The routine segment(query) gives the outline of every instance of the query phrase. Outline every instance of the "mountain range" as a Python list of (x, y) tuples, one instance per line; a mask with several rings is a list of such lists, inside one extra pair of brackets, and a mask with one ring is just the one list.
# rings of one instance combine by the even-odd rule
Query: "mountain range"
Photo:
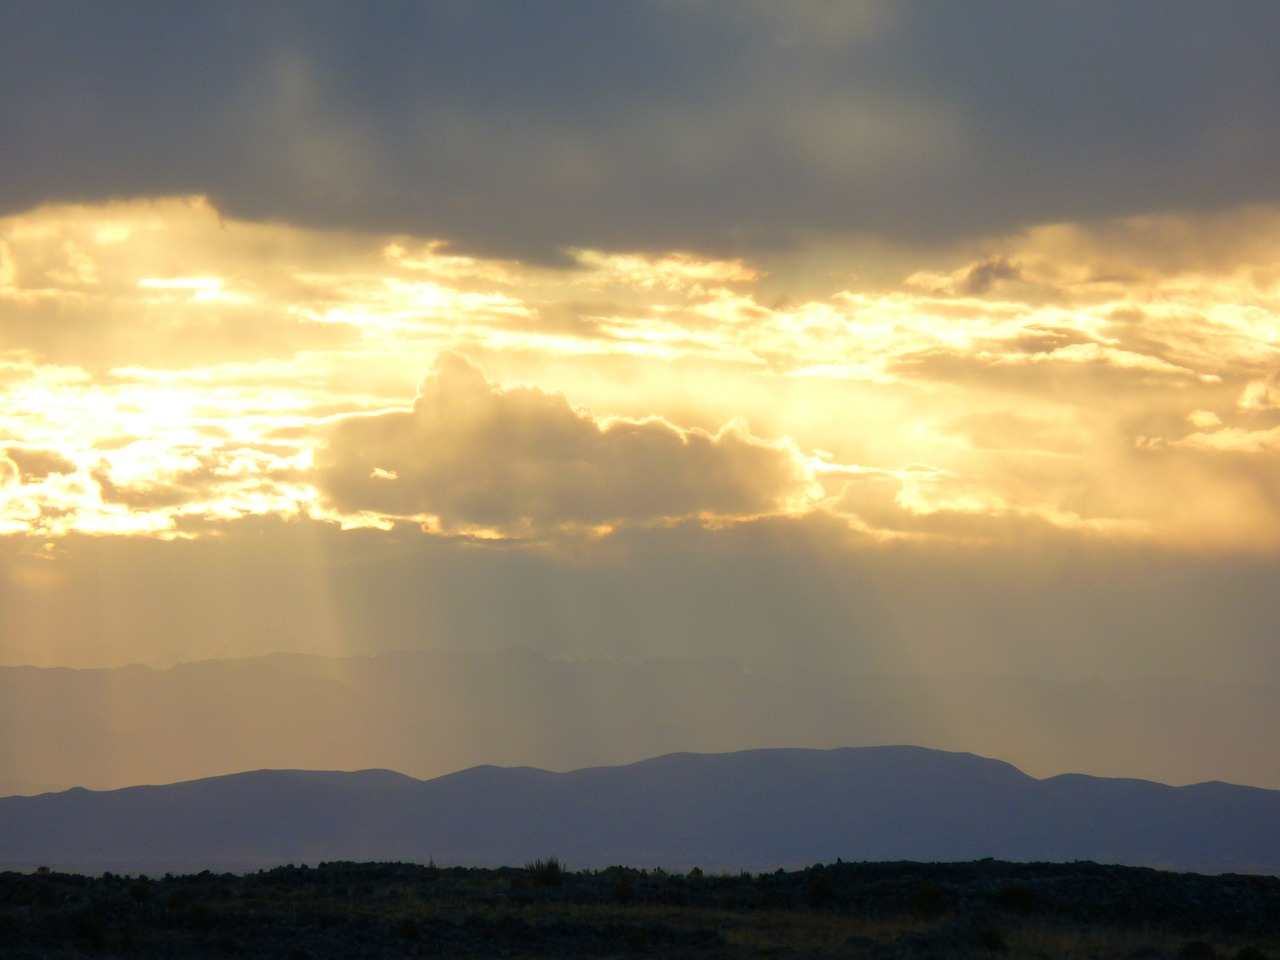
[(140, 786), (102, 792), (81, 789), (0, 799), (0, 868), (135, 872), (245, 871), (279, 865), (341, 860), (432, 862), (441, 865), (495, 866), (555, 857), (576, 869), (622, 864), (672, 869), (761, 870), (843, 860), (1088, 860), (1204, 872), (1280, 872), (1280, 792), (1216, 782), (1177, 787), (1147, 781), (1070, 775), (1036, 779), (999, 760), (909, 746), (826, 749), (763, 749), (720, 754), (672, 754), (622, 766), (585, 768), (562, 774), (534, 768), (477, 767), (425, 781), (382, 769), (347, 772), (262, 770), (159, 786)]
[(765, 747), (819, 748), (904, 743), (1004, 757), (1037, 777), (1070, 770), (1101, 776), (1139, 777), (1177, 785), (1215, 779), (1280, 789), (1280, 751), (1257, 749), (1259, 731), (1280, 729), (1280, 688), (1264, 683), (1159, 680), (1056, 680), (1016, 675), (914, 675), (804, 669), (790, 663), (749, 663), (727, 658), (654, 659), (632, 662), (551, 659), (526, 647), (486, 653), (428, 649), (357, 656), (285, 654), (185, 663), (159, 669), (140, 665), (105, 669), (0, 667), (0, 796), (81, 787), (102, 789), (190, 780), (254, 769), (392, 769), (425, 779), (484, 764), (565, 770), (626, 763), (678, 751), (717, 753)]

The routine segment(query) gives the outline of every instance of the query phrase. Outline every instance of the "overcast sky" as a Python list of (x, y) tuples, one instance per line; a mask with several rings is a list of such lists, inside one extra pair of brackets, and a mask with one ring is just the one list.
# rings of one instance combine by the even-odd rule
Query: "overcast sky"
[(353, 653), (420, 645), (490, 650), (524, 643), (563, 657), (723, 656), (842, 670), (974, 671), (1060, 678), (1200, 677), (1280, 684), (1280, 318), (1280, 6), (1273, 3), (774, 2), (692, 3), (10, 3), (0, 14), (0, 663), (65, 667), (165, 663), (284, 650)]

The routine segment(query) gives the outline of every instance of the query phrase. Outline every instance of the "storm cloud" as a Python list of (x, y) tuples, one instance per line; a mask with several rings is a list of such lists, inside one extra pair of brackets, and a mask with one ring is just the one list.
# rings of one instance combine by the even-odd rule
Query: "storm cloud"
[(231, 216), (445, 237), (471, 251), (548, 260), (567, 248), (743, 250), (775, 249), (811, 232), (870, 232), (915, 242), (1006, 231), (1024, 223), (1275, 200), (1280, 180), (1277, 164), (1280, 8), (1265, 3), (986, 4), (958, 7), (943, 0), (710, 4), (632, 3), (343, 5), (288, 2), (262, 7), (146, 2), (106, 5), (8, 2), (0, 14), (0, 139), (7, 145), (0, 190), (5, 213), (46, 201), (176, 193), (205, 193)]

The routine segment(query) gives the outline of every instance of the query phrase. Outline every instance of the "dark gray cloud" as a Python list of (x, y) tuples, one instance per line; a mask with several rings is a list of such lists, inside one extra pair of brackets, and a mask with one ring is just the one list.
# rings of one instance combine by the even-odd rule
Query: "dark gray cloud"
[(1001, 281), (1021, 278), (1021, 271), (1018, 265), (1001, 256), (998, 256), (973, 265), (965, 275), (964, 287), (966, 292), (972, 294), (984, 294)]
[(50, 4), (17, 0), (0, 9), (0, 140), (5, 144), (0, 209), (11, 212), (46, 200), (205, 192), (228, 214), (442, 236), (469, 250), (549, 258), (561, 247), (746, 249), (779, 244), (807, 229), (872, 230), (908, 240), (1007, 230), (1021, 223), (1270, 200), (1280, 195), (1279, 6), (1267, 3), (1201, 4), (1182, 1), (1068, 4), (905, 2), (787, 5), (646, 3), (475, 4), (199, 3)]

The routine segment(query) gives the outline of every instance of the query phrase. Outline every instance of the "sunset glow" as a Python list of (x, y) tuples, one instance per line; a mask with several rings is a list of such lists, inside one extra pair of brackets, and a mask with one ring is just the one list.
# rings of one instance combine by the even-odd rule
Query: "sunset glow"
[[(607, 672), (678, 661), (664, 749), (759, 746), (726, 691), (751, 689), (781, 717), (775, 745), (907, 743), (1000, 754), (1023, 768), (1280, 783), (1280, 759), (1252, 760), (1280, 721), (1280, 112), (1280, 7), (1136, 2), (1094, 6), (1000, 3), (962, 10), (939, 0), (766, 4), (413, 4), (392, 9), (281, 3), (274, 13), (197, 3), (174, 10), (145, 1), (58, 14), (26, 2), (0, 8), (0, 495), (0, 668), (167, 669), (289, 654), (334, 658), (288, 661), (300, 691), (319, 676), (356, 722), (341, 763), (393, 766), (408, 753), (360, 754), (364, 734), (436, 743), (360, 713), (346, 680), (355, 659), (414, 649), (485, 658), (524, 649), (512, 675), (556, 674), (494, 720), (465, 725), (439, 763), (493, 763), (475, 738), (541, 712), (538, 696), (581, 704), (585, 727), (599, 726)], [(63, 783), (37, 749), (0, 729), (0, 782)], [(640, 760), (623, 733), (575, 753), (547, 732), (538, 762)], [(459, 665), (435, 721), (446, 731), (487, 687)], [(104, 783), (128, 760), (124, 726), (82, 756)], [(881, 685), (929, 701), (913, 713), (873, 694)], [(865, 692), (866, 711), (846, 723), (840, 684)], [(263, 764), (322, 763), (322, 742), (303, 759), (252, 754)], [(821, 704), (807, 693), (820, 678), (836, 691)], [(184, 772), (216, 767), (201, 748)]]
[[(943, 274), (923, 265), (889, 290), (835, 285), (826, 296), (770, 307), (755, 292), (768, 264), (577, 252), (577, 264), (552, 270), (449, 254), (441, 242), (330, 233), (230, 220), (201, 197), (34, 210), (0, 222), (6, 269), (4, 383), (8, 483), (0, 520), (8, 532), (55, 537), (73, 532), (174, 535), (186, 519), (224, 520), (253, 515), (320, 516), (343, 523), (411, 521), (442, 530), (430, 491), (371, 506), (334, 498), (325, 476), (347, 465), (315, 457), (351, 419), (405, 408), (443, 355), (466, 357), (467, 376), (493, 397), (541, 397), (531, 409), (495, 405), (479, 422), (455, 405), (430, 445), (435, 457), (520, 429), (547, 478), (544, 496), (572, 498), (574, 453), (557, 445), (553, 416), (613, 438), (646, 422), (678, 438), (688, 429), (708, 430), (709, 452), (727, 435), (821, 464), (805, 483), (823, 482), (822, 492), (777, 488), (767, 475), (737, 475), (760, 498), (732, 507), (694, 493), (667, 503), (658, 489), (667, 477), (610, 445), (609, 484), (626, 486), (628, 469), (651, 491), (653, 504), (589, 521), (664, 523), (697, 517), (726, 519), (825, 511), (876, 537), (931, 536), (946, 540), (1018, 540), (1030, 519), (1074, 535), (1136, 538), (1192, 549), (1280, 549), (1280, 516), (1261, 484), (1278, 449), (1271, 372), (1280, 357), (1280, 272), (1268, 261), (1221, 264), (1203, 253), (1230, 220), (1238, 247), (1260, 251), (1280, 230), (1280, 212), (1246, 209), (1234, 214), (1046, 227), (988, 241), (985, 258)], [(534, 506), (509, 511), (511, 527), (462, 522), (461, 529), (549, 535), (559, 523)], [(564, 369), (587, 361), (626, 366), (626, 399)], [(1152, 264), (1142, 245), (1153, 230), (1161, 234), (1164, 263)], [(371, 463), (383, 488), (405, 485), (388, 466)], [(459, 482), (474, 483), (477, 465), (458, 460)], [(161, 253), (183, 275), (153, 276)], [(51, 339), (52, 316), (69, 332)]]

